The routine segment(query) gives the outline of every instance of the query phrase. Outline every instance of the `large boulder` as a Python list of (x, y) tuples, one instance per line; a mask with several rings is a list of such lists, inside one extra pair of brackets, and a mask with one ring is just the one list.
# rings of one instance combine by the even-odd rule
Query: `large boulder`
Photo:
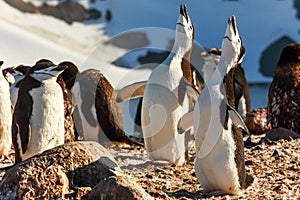
[[(0, 184), (0, 199), (7, 199), (11, 200), (16, 199), (87, 199), (89, 191), (92, 191), (93, 187), (105, 180), (112, 178), (110, 177), (120, 178), (124, 175), (118, 166), (115, 160), (105, 148), (98, 143), (94, 142), (72, 142), (54, 148), (44, 152), (41, 154), (28, 159), (14, 166), (6, 172)], [(132, 191), (136, 191), (133, 187)]]

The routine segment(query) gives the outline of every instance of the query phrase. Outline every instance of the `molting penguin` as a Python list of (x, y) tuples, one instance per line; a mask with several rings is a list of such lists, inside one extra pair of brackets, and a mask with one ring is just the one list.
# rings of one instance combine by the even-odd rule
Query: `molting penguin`
[(182, 165), (186, 162), (187, 139), (185, 133), (180, 134), (177, 129), (178, 123), (180, 118), (189, 108), (189, 100), (187, 94), (192, 98), (196, 99), (199, 94), (190, 83), (192, 82), (193, 75), (189, 61), (193, 43), (194, 33), (194, 28), (188, 14), (186, 6), (182, 5), (180, 8), (180, 14), (176, 26), (175, 42), (170, 54), (162, 63), (153, 70), (147, 82), (141, 82), (133, 84), (122, 89), (118, 94), (118, 101), (122, 101), (131, 98), (143, 96), (142, 109), (141, 116), (142, 128), (146, 149), (151, 160), (164, 160), (178, 165)]
[(15, 106), (17, 99), (19, 87), (21, 82), (30, 68), (29, 66), (19, 65), (20, 66), (7, 68), (3, 70), (3, 73), (10, 85), (10, 96), (13, 108)]
[[(3, 158), (7, 158), (12, 144), (11, 134), (12, 120), (12, 111), (9, 88), (9, 84), (5, 78), (4, 77), (2, 73), (0, 73), (0, 155), (1, 159)], [(2, 66), (3, 62), (4, 61), (0, 61), (0, 67)]]
[(18, 97), (13, 116), (12, 135), (12, 139), (15, 150), (15, 162), (18, 163), (34, 155), (64, 143), (64, 105), (63, 92), (61, 87), (57, 82), (57, 77), (68, 67), (63, 65), (57, 66), (49, 61), (43, 60), (36, 63), (28, 72), (20, 85)]
[(272, 128), (276, 128), (281, 127), (288, 129), (300, 134), (300, 107), (299, 109), (300, 101), (299, 95), (300, 93), (300, 44), (290, 44), (283, 49), (280, 56), (279, 60), (275, 69), (274, 77), (269, 89), (268, 100), (268, 120), (270, 123)]
[(205, 191), (220, 194), (226, 193), (233, 194), (239, 193), (240, 190), (246, 187), (253, 181), (252, 177), (246, 175), (244, 159), (244, 145), (241, 129), (248, 130), (242, 119), (233, 107), (233, 95), (230, 93), (232, 81), (228, 74), (230, 70), (236, 67), (242, 60), (244, 52), (240, 37), (236, 25), (235, 17), (233, 16), (228, 22), (225, 35), (222, 44), (222, 52), (221, 57), (216, 69), (207, 85), (201, 93), (195, 106), (194, 117), (195, 142), (196, 146), (195, 171), (197, 177)]
[[(250, 112), (250, 95), (249, 88), (245, 75), (244, 70), (242, 67), (240, 62), (237, 67), (232, 69), (231, 70), (228, 74), (231, 76), (233, 75), (233, 86), (232, 90), (234, 93), (234, 103), (233, 107), (238, 111), (241, 116), (245, 119), (248, 112)], [(221, 49), (215, 48), (210, 48), (207, 53), (205, 52), (201, 55), (204, 59), (205, 63), (202, 69), (203, 75), (204, 80), (206, 84), (208, 83), (219, 61), (222, 51)]]
[(75, 124), (74, 118), (78, 111), (75, 107), (72, 97), (72, 94), (71, 89), (73, 86), (76, 78), (79, 72), (77, 66), (73, 63), (69, 61), (65, 61), (61, 63), (57, 66), (67, 66), (67, 70), (66, 68), (58, 77), (57, 82), (59, 83), (63, 90), (64, 100), (64, 107), (65, 123), (64, 121), (65, 127), (65, 143), (79, 140), (79, 136), (76, 129)]
[(93, 69), (89, 69), (78, 74), (73, 87), (72, 88), (73, 100), (78, 109), (79, 116), (76, 118), (75, 125), (79, 135), (85, 140), (91, 140), (96, 141), (104, 145), (109, 145), (111, 142), (118, 143), (138, 144), (129, 139), (125, 134), (122, 128), (123, 126), (122, 115), (120, 105), (116, 103), (116, 95), (114, 89), (107, 79), (97, 70)]

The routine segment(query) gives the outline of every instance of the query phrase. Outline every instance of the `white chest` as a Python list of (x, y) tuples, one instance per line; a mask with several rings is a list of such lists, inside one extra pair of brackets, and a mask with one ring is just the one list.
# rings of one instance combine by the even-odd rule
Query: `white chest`
[(33, 102), (32, 111), (32, 115), (30, 119), (30, 124), (31, 128), (30, 132), (31, 136), (28, 146), (28, 153), (38, 153), (48, 149), (64, 143), (64, 102), (62, 90), (60, 86), (56, 83), (57, 82), (53, 79), (44, 81), (40, 87), (32, 89), (30, 92)]

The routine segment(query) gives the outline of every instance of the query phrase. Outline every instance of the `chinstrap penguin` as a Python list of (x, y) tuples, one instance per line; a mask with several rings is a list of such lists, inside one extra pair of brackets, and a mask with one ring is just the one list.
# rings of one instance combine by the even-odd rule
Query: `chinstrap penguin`
[(18, 97), (13, 116), (12, 135), (12, 139), (15, 150), (15, 162), (18, 163), (32, 156), (64, 143), (64, 101), (62, 88), (57, 82), (57, 77), (68, 67), (64, 65), (56, 66), (51, 61), (41, 60), (34, 65), (28, 72), (20, 85)]
[[(9, 84), (2, 73), (1, 71), (0, 78), (0, 158), (3, 159), (8, 158), (9, 151), (11, 150), (12, 144), (11, 130), (12, 124), (12, 106), (10, 98), (9, 85)], [(2, 72), (2, 67), (3, 61), (0, 61), (0, 66)]]
[[(250, 104), (250, 93), (249, 88), (246, 77), (245, 76), (244, 70), (240, 62), (237, 67), (231, 70), (228, 74), (233, 74), (233, 86), (232, 90), (234, 91), (234, 107), (245, 120), (246, 116), (246, 114), (251, 111), (250, 110), (251, 105)], [(216, 48), (212, 48), (207, 51), (202, 53), (203, 60), (204, 58), (205, 63), (202, 68), (203, 77), (206, 84), (208, 83), (220, 59), (221, 54), (223, 50)]]
[(118, 102), (123, 101), (129, 98), (134, 98), (143, 96), (141, 118), (142, 128), (145, 145), (147, 151), (150, 159), (166, 161), (178, 165), (183, 165), (186, 160), (187, 140), (185, 132), (180, 134), (177, 129), (179, 120), (183, 114), (189, 110), (189, 98), (187, 94), (189, 94), (191, 98), (196, 99), (199, 93), (191, 84), (193, 75), (189, 61), (193, 43), (194, 33), (194, 28), (188, 14), (186, 5), (180, 5), (180, 14), (176, 26), (175, 43), (168, 57), (158, 66), (152, 72), (148, 81), (133, 84), (122, 89), (118, 94)]
[(241, 62), (244, 55), (244, 51), (236, 25), (235, 17), (233, 16), (228, 22), (224, 38), (222, 44), (222, 52), (220, 60), (211, 78), (201, 93), (196, 103), (194, 113), (194, 124), (196, 149), (195, 168), (196, 175), (205, 193), (207, 192), (217, 194), (236, 194), (249, 185), (254, 179), (245, 173), (244, 153), (244, 145), (241, 129), (248, 130), (241, 117), (233, 107), (233, 101), (234, 96), (227, 90), (231, 90), (232, 78), (228, 77), (230, 70), (235, 68)]
[(269, 89), (268, 98), (268, 121), (270, 122), (271, 128), (276, 128), (280, 127), (288, 129), (300, 134), (300, 107), (299, 109), (300, 101), (299, 95), (300, 93), (300, 44), (290, 44), (285, 47), (282, 51), (279, 60), (275, 69), (274, 77)]

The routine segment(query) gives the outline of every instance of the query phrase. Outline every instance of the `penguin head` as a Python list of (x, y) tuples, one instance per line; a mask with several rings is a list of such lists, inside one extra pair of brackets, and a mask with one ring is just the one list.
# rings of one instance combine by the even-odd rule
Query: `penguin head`
[[(239, 65), (242, 61), (245, 54), (245, 49), (243, 45), (242, 46), (242, 41), (237, 28), (236, 23), (236, 19), (233, 15), (231, 19), (228, 19), (228, 22), (224, 38), (222, 44), (222, 52), (221, 56), (222, 56), (225, 58), (233, 58), (234, 62), (238, 63)], [(238, 65), (233, 65), (236, 66)]]
[(278, 62), (278, 65), (284, 65), (288, 63), (300, 63), (300, 44), (295, 43), (287, 45), (282, 51)]
[(194, 37), (194, 27), (192, 23), (188, 14), (187, 7), (186, 5), (181, 5), (180, 8), (180, 14), (177, 21), (176, 28), (176, 37), (175, 42), (178, 42), (180, 46), (184, 47), (188, 49), (192, 48), (192, 45)]
[(28, 73), (28, 76), (40, 82), (41, 82), (48, 79), (55, 78), (55, 82), (57, 79), (57, 77), (68, 67), (65, 65), (60, 65), (58, 66), (54, 64), (51, 62), (39, 62), (31, 68)]
[(61, 63), (57, 66), (65, 65), (68, 66), (66, 70), (63, 71), (60, 75), (66, 84), (67, 88), (67, 89), (71, 90), (71, 89), (73, 86), (76, 78), (79, 72), (79, 71), (76, 65), (73, 63), (69, 61), (65, 61)]
[(3, 70), (3, 72), (4, 76), (9, 83), (11, 85), (15, 83), (17, 83), (24, 78), (27, 72), (30, 68), (29, 66), (20, 65), (16, 67), (10, 67)]

